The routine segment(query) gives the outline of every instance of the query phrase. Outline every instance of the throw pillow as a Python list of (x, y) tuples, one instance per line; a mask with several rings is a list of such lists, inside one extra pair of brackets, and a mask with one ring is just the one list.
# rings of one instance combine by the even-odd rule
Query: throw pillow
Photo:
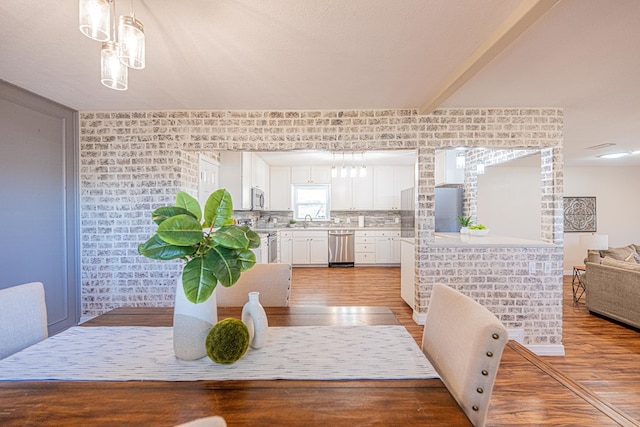
[(629, 255), (636, 251), (634, 245), (628, 245), (628, 246), (617, 248), (608, 248), (610, 249), (600, 251), (601, 257), (609, 257), (620, 261), (624, 261)]
[(637, 264), (640, 264), (640, 254), (636, 253), (632, 254), (632, 255), (634, 259)]
[(623, 261), (618, 260), (608, 257), (606, 257), (601, 260), (601, 264), (607, 266), (615, 267), (621, 269), (640, 272), (640, 266), (634, 263), (630, 263)]

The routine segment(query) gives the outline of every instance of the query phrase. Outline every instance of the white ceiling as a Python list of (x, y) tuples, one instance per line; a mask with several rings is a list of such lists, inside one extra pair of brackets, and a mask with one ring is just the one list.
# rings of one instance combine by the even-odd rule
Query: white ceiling
[[(554, 4), (554, 0), (192, 0), (183, 2), (164, 0), (132, 0), (136, 16), (144, 23), (147, 40), (147, 68), (130, 71), (128, 92), (118, 92), (103, 87), (99, 81), (99, 43), (84, 37), (77, 28), (77, 1), (4, 0), (0, 1), (0, 78), (77, 110), (250, 109), (371, 109), (420, 108), (448, 88), (453, 93), (436, 104), (442, 107), (562, 107), (565, 112), (565, 165), (640, 165), (640, 154), (613, 161), (595, 160), (604, 150), (584, 150), (590, 146), (610, 142), (617, 144), (611, 149), (640, 150), (640, 54), (640, 0), (562, 0), (524, 30), (519, 29), (511, 42), (482, 68), (482, 61), (473, 62), (474, 53), (500, 32), (525, 5)], [(469, 79), (457, 91), (447, 84), (471, 62)], [(129, 11), (130, 1), (116, 0), (119, 15)]]

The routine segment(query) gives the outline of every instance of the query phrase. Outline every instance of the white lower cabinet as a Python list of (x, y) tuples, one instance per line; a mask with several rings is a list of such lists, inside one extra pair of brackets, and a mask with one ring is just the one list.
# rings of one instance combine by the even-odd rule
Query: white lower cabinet
[(293, 250), (292, 246), (293, 240), (292, 231), (280, 231), (278, 234), (279, 239), (278, 244), (278, 249), (279, 255), (278, 262), (283, 263), (292, 264), (292, 256)]
[(355, 265), (400, 265), (400, 231), (384, 230), (355, 230)]
[(375, 246), (376, 252), (376, 264), (400, 264), (401, 259), (400, 240), (400, 231), (378, 231), (376, 234)]
[(328, 266), (328, 235), (327, 231), (296, 231), (292, 233), (292, 265), (315, 265)]

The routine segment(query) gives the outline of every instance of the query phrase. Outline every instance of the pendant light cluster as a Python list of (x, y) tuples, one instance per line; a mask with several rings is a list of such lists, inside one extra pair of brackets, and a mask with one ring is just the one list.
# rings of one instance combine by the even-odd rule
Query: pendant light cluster
[(339, 176), (342, 178), (346, 178), (348, 175), (350, 178), (361, 177), (366, 177), (367, 173), (367, 169), (364, 163), (364, 153), (361, 154), (360, 166), (358, 168), (354, 161), (354, 152), (351, 153), (351, 165), (349, 168), (345, 163), (345, 154), (343, 150), (342, 155), (342, 165), (339, 171), (335, 163), (335, 151), (333, 154), (333, 164), (331, 170), (331, 175), (334, 179)]
[(82, 33), (91, 39), (102, 42), (101, 57), (101, 81), (103, 85), (116, 90), (126, 90), (128, 86), (128, 68), (143, 69), (145, 65), (145, 38), (143, 24), (135, 18), (131, 1), (131, 9), (130, 16), (120, 16), (116, 28), (115, 0), (79, 0), (79, 28)]

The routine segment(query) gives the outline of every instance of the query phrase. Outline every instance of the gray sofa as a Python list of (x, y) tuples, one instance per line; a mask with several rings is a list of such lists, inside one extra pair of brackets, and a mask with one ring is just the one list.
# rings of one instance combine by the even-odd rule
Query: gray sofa
[(640, 329), (640, 266), (638, 252), (640, 245), (630, 245), (622, 248), (613, 248), (603, 251), (599, 251), (597, 259), (594, 253), (590, 253), (586, 262), (586, 273), (584, 277), (586, 284), (586, 307), (590, 311)]

